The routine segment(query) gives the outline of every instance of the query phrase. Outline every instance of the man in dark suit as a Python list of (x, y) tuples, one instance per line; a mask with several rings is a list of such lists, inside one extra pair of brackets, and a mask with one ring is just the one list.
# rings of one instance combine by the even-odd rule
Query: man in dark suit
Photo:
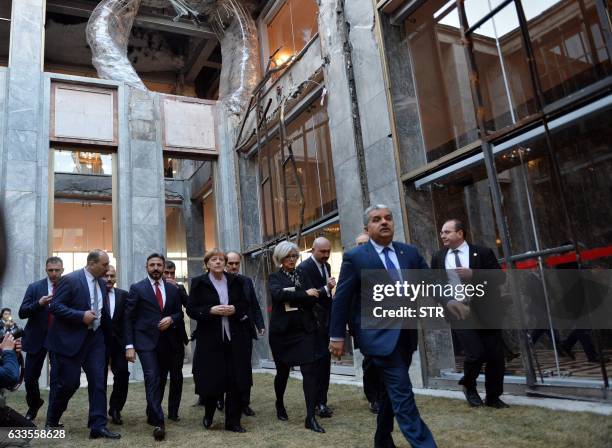
[(162, 279), (165, 263), (165, 257), (157, 252), (148, 256), (146, 263), (147, 277), (131, 286), (125, 307), (125, 329), (126, 359), (130, 362), (135, 362), (137, 352), (143, 369), (147, 404), (147, 420), (154, 428), (153, 435), (156, 440), (163, 440), (165, 436), (164, 414), (161, 406), (162, 395), (172, 363), (172, 357), (167, 355), (180, 349), (182, 345), (177, 335), (178, 329), (183, 323), (183, 313), (181, 307), (181, 299), (178, 288)]
[[(440, 298), (441, 302), (446, 308), (456, 335), (464, 350), (464, 377), (458, 382), (462, 386), (468, 404), (474, 408), (484, 405), (498, 409), (509, 407), (498, 397), (502, 396), (505, 365), (502, 334), (493, 321), (501, 318), (499, 288), (505, 278), (495, 255), (490, 248), (468, 244), (465, 239), (465, 228), (462, 222), (457, 219), (450, 219), (443, 224), (440, 235), (444, 248), (433, 255), (431, 265), (432, 269), (445, 270), (448, 283), (485, 283), (487, 286), (484, 298), (468, 303), (450, 298)], [(476, 381), (485, 362), (485, 379), (486, 399), (484, 404), (477, 391)]]
[[(125, 355), (124, 328), (124, 316), (125, 302), (128, 295), (127, 291), (114, 287), (117, 281), (116, 270), (114, 266), (110, 265), (106, 274), (106, 283), (108, 298), (107, 306), (111, 320), (111, 330), (107, 336), (106, 345), (106, 365), (110, 365), (111, 370), (113, 373), (113, 387), (109, 402), (109, 409), (108, 413), (114, 424), (122, 425), (121, 412), (127, 399), (130, 373)], [(105, 384), (107, 384), (108, 367), (105, 371)]]
[[(327, 239), (323, 237), (318, 237), (313, 242), (311, 250), (311, 256), (300, 264), (297, 268), (303, 275), (308, 277), (313, 286), (319, 291), (319, 301), (320, 307), (316, 307), (320, 327), (319, 332), (325, 346), (329, 345), (329, 320), (331, 311), (332, 295), (332, 291), (336, 284), (336, 280), (331, 274), (331, 267), (328, 262), (331, 252), (331, 242)], [(318, 389), (318, 400), (316, 412), (322, 418), (328, 418), (332, 417), (332, 411), (327, 405), (327, 396), (329, 388), (331, 369), (331, 354), (328, 354), (322, 358), (318, 367), (318, 379), (317, 383)]]
[(89, 416), (90, 438), (104, 438), (119, 439), (120, 435), (107, 429), (106, 407), (105, 362), (105, 332), (110, 331), (110, 317), (107, 309), (104, 305), (107, 300), (106, 286), (104, 277), (109, 265), (109, 256), (103, 250), (92, 250), (87, 257), (87, 266), (63, 277), (59, 283), (50, 304), (49, 310), (53, 315), (53, 321), (48, 331), (46, 345), (50, 353), (51, 363), (49, 405), (47, 411), (46, 427), (58, 427), (61, 416), (66, 409), (69, 401), (80, 385), (80, 373), (82, 367), (87, 376), (89, 396)]
[(63, 261), (58, 257), (51, 257), (46, 260), (45, 270), (47, 277), (29, 285), (27, 289), (21, 306), (19, 310), (19, 318), (28, 320), (24, 330), (24, 335), (22, 339), (22, 350), (27, 353), (25, 364), (24, 379), (26, 391), (26, 401), (28, 405), (28, 410), (25, 416), (30, 420), (34, 420), (40, 408), (44, 403), (40, 396), (39, 381), (43, 365), (47, 355), (47, 350), (44, 345), (50, 323), (49, 304), (54, 294), (58, 283), (63, 273)]
[(364, 329), (361, 325), (361, 279), (367, 270), (386, 270), (385, 278), (381, 278), (381, 282), (389, 281), (398, 282), (402, 280), (401, 269), (428, 269), (427, 265), (414, 246), (393, 241), (394, 229), (393, 215), (387, 206), (380, 204), (367, 208), (364, 217), (364, 225), (370, 237), (370, 242), (345, 253), (333, 302), (330, 325), (330, 349), (333, 355), (339, 357), (344, 353), (344, 339), (347, 323), (352, 319), (356, 346), (365, 355), (370, 357), (382, 376), (385, 387), (379, 404), (380, 408), (377, 417), (377, 428), (375, 436), (375, 448), (389, 448), (395, 446), (391, 436), (394, 415), (404, 436), (413, 447), (437, 447), (429, 428), (421, 418), (415, 402), (408, 370), (418, 341), (416, 330), (385, 329)]
[[(248, 318), (244, 323), (249, 326), (249, 333), (251, 337), (249, 348), (249, 358), (252, 357), (253, 340), (256, 340), (265, 334), (265, 325), (257, 297), (252, 279), (246, 276), (240, 274), (241, 255), (237, 252), (230, 251), (225, 255), (227, 256), (226, 271), (237, 276), (242, 281), (243, 287), (244, 295), (249, 305), (248, 312)], [(243, 392), (241, 397), (242, 413), (246, 416), (255, 416), (255, 413), (250, 406), (251, 386)]]
[[(185, 353), (185, 347), (189, 341), (185, 327), (185, 323), (183, 320), (182, 324), (177, 324), (177, 330), (175, 333), (178, 338), (179, 343), (177, 345), (179, 349), (168, 355), (172, 357), (169, 375), (170, 374), (168, 404), (168, 419), (179, 422), (180, 418), (178, 414), (180, 406), (183, 384), (183, 368)], [(176, 283), (176, 264), (170, 260), (166, 260), (163, 278), (166, 282), (172, 284), (178, 288), (181, 299), (181, 303), (183, 307), (187, 306), (188, 295), (184, 286)], [(164, 390), (162, 390), (162, 398), (163, 400)]]

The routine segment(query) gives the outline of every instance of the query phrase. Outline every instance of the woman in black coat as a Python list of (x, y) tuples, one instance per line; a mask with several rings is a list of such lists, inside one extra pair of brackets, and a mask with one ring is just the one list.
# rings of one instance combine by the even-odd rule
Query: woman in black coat
[(241, 412), (240, 395), (252, 385), (251, 359), (249, 350), (250, 336), (243, 321), (247, 319), (248, 303), (244, 297), (242, 282), (236, 276), (224, 272), (227, 259), (226, 254), (216, 248), (206, 254), (204, 260), (209, 272), (192, 279), (187, 310), (187, 314), (198, 322), (194, 336), (197, 341), (193, 361), (193, 370), (196, 393), (204, 398), (205, 414), (203, 420), (204, 427), (209, 428), (212, 424), (218, 397), (226, 393), (225, 430), (242, 433), (246, 431), (240, 424)]
[(317, 403), (317, 370), (319, 362), (327, 353), (328, 348), (322, 344), (317, 332), (319, 326), (314, 309), (318, 302), (318, 291), (312, 287), (308, 279), (300, 274), (295, 268), (298, 255), (298, 247), (293, 243), (284, 240), (276, 246), (273, 257), (276, 264), (281, 268), (269, 276), (269, 287), (271, 292), (272, 306), (269, 341), (276, 367), (277, 373), (274, 381), (277, 416), (279, 420), (287, 420), (288, 416), (284, 404), (283, 398), (287, 383), (291, 366), (299, 365), (303, 378), (303, 386), (307, 413), (305, 427), (316, 432), (325, 432), (315, 418), (315, 407)]

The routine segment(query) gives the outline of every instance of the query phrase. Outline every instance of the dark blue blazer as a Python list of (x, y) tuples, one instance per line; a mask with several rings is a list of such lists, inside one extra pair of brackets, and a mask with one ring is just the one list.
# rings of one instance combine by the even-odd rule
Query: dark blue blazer
[[(147, 277), (141, 281), (132, 285), (125, 303), (124, 318), (125, 331), (124, 335), (125, 345), (133, 345), (136, 350), (147, 351), (152, 351), (157, 349), (161, 334), (165, 333), (165, 338), (170, 349), (178, 350), (182, 343), (179, 333), (180, 326), (184, 326), (181, 296), (177, 287), (164, 281), (166, 296), (166, 302), (162, 313), (159, 307), (153, 287)], [(170, 315), (175, 323), (163, 333), (158, 330), (159, 320)]]
[[(401, 329), (361, 329), (361, 270), (386, 270), (373, 244), (369, 243), (357, 247), (344, 254), (342, 266), (333, 301), (330, 325), (330, 338), (345, 338), (347, 322), (352, 321), (354, 328), (355, 345), (360, 348), (363, 354), (371, 356), (387, 356), (391, 354), (397, 345)], [(393, 241), (393, 244), (401, 269), (428, 269), (428, 265), (414, 246)], [(416, 330), (404, 330), (409, 332), (410, 340), (410, 347), (413, 351), (417, 349), (418, 337)]]
[[(55, 294), (50, 304), (49, 310), (54, 316), (53, 322), (48, 331), (46, 342), (46, 347), (51, 351), (69, 357), (76, 355), (81, 348), (89, 330), (82, 320), (86, 311), (91, 310), (91, 298), (84, 269), (80, 269), (62, 277), (56, 288)], [(99, 277), (98, 282), (102, 295), (101, 299), (103, 302), (100, 331), (107, 333), (110, 329), (110, 316), (106, 307), (107, 299), (106, 281)]]
[(20, 375), (20, 367), (17, 358), (16, 352), (12, 350), (7, 350), (2, 352), (2, 357), (0, 363), (0, 388), (7, 389), (13, 388), (19, 383)]
[(48, 295), (48, 280), (45, 278), (29, 285), (27, 289), (18, 313), (20, 319), (28, 319), (24, 331), (24, 335), (22, 339), (22, 350), (27, 353), (37, 353), (44, 347), (44, 343), (47, 335), (48, 323), (49, 305), (42, 306), (38, 303), (41, 297)]

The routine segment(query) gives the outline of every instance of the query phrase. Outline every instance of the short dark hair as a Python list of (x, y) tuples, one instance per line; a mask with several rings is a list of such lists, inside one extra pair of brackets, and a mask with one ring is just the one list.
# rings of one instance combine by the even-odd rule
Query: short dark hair
[(3, 315), (6, 311), (11, 312), (12, 312), (10, 308), (2, 308), (2, 310), (0, 312), (0, 316)]
[(464, 238), (466, 237), (466, 230), (465, 226), (462, 221), (456, 218), (453, 218), (449, 219), (445, 222), (453, 222), (455, 227), (455, 231), (457, 232), (462, 230)]
[(175, 269), (176, 267), (176, 266), (174, 262), (170, 260), (167, 260), (165, 263), (165, 267), (168, 269)]
[(101, 255), (105, 253), (103, 250), (99, 249), (94, 249), (88, 253), (87, 260), (87, 264), (89, 264), (93, 262), (98, 262), (100, 259)]
[(147, 257), (146, 262), (148, 265), (149, 260), (153, 258), (157, 258), (161, 259), (164, 263), (165, 265), (166, 261), (165, 256), (159, 253), (152, 253)]
[(50, 264), (61, 264), (63, 267), (63, 262), (61, 258), (56, 256), (52, 256), (48, 258), (47, 259), (45, 265), (46, 266)]

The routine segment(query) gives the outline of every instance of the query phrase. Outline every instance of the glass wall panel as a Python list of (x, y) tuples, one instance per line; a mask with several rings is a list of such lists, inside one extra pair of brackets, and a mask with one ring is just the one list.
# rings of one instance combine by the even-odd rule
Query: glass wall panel
[(279, 65), (285, 62), (290, 58), (301, 51), (314, 36), (318, 31), (318, 8), (316, 0), (286, 0), (271, 20), (267, 25), (268, 49), (269, 55), (273, 54), (276, 50), (280, 49), (275, 57), (275, 62)]
[(422, 133), (428, 162), (435, 160), (474, 141), (478, 138), (465, 51), (461, 41), (458, 15), (455, 2), (428, 1), (413, 15), (411, 20), (405, 22), (408, 43), (412, 61), (413, 74), (418, 102)]
[(182, 208), (179, 206), (166, 206), (166, 244), (167, 248), (166, 257), (176, 264), (176, 278), (178, 282), (185, 283), (188, 277), (187, 264), (187, 256), (186, 233), (185, 225), (182, 213)]
[(539, 0), (539, 1), (522, 1), (528, 23), (528, 28), (535, 56), (545, 101), (551, 103), (612, 74), (612, 69), (596, 7), (595, 0)]

